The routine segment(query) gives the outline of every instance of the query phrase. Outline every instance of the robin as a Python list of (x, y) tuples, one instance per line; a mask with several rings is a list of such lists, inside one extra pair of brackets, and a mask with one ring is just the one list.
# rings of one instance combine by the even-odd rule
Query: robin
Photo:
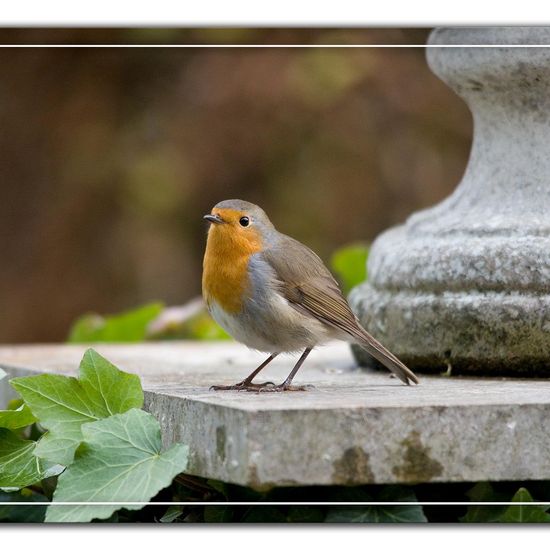
[[(210, 223), (203, 266), (202, 289), (207, 308), (214, 319), (235, 339), (251, 348), (271, 354), (268, 358), (246, 378), (237, 384), (226, 386), (212, 386), (214, 390), (280, 391), (305, 390), (304, 386), (291, 385), (294, 377), (312, 349), (332, 339), (338, 339), (358, 344), (394, 373), (403, 383), (418, 382), (418, 377), (367, 332), (360, 324), (343, 295), (337, 282), (318, 256), (302, 243), (277, 231), (263, 210), (254, 204), (241, 200), (227, 200), (219, 203), (204, 218)], [(298, 352), (303, 350), (302, 354), (285, 381), (278, 385), (271, 383), (257, 384), (252, 381), (278, 354), (285, 352)]]

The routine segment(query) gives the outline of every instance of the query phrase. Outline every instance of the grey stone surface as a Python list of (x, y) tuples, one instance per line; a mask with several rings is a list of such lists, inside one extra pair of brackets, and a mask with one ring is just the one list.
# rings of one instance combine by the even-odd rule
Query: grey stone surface
[[(445, 370), (450, 363), (454, 372), (496, 374), (550, 375), (550, 123), (550, 48), (456, 48), (429, 48), (427, 55), (430, 68), (467, 102), (474, 118), (474, 133), (471, 154), (463, 179), (450, 197), (434, 207), (414, 214), (405, 223), (382, 234), (374, 243), (369, 260), (369, 282), (354, 290), (350, 300), (365, 327), (411, 367), (421, 371)], [(430, 44), (550, 44), (550, 27), (436, 29), (430, 37)]]
[[(160, 343), (137, 345), (94, 345), (99, 352), (123, 369), (140, 375), (146, 392), (146, 407), (161, 421), (166, 444), (176, 441), (186, 442), (192, 447), (189, 473), (258, 488), (299, 485), (385, 483), (410, 483), (446, 481), (549, 479), (550, 475), (550, 426), (547, 420), (550, 410), (550, 382), (541, 380), (466, 378), (423, 376), (419, 386), (406, 386), (386, 374), (368, 372), (356, 366), (347, 345), (340, 343), (315, 350), (297, 377), (297, 382), (315, 385), (310, 391), (281, 394), (261, 394), (209, 391), (209, 385), (239, 381), (260, 362), (262, 356), (237, 344)], [(81, 346), (36, 346), (0, 347), (0, 366), (13, 376), (44, 372), (74, 374), (85, 348)], [(279, 357), (258, 380), (282, 380), (289, 372), (295, 357)]]

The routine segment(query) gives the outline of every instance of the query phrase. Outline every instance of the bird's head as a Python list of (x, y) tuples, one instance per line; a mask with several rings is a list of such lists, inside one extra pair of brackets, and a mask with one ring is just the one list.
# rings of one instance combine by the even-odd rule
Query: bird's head
[(236, 199), (222, 201), (215, 205), (210, 214), (203, 216), (210, 223), (209, 232), (209, 240), (214, 239), (228, 247), (235, 247), (251, 253), (260, 251), (268, 240), (275, 234), (275, 230), (265, 212), (258, 206), (248, 202)]

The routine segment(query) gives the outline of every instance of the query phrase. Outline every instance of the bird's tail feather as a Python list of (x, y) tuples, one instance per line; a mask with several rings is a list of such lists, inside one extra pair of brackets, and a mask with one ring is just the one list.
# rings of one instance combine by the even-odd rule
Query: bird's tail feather
[(360, 330), (359, 334), (353, 334), (356, 338), (356, 342), (391, 371), (403, 382), (408, 385), (411, 381), (418, 385), (419, 381), (416, 375), (395, 356), (360, 326)]

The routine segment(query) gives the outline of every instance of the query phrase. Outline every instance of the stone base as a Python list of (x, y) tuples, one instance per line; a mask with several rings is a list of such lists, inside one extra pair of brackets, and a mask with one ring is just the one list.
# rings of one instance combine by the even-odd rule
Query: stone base
[[(489, 292), (446, 292), (439, 294), (379, 290), (366, 283), (355, 290), (349, 299), (361, 322), (369, 332), (386, 346), (414, 371), (434, 373), (445, 372), (450, 368), (454, 374), (498, 375), (513, 376), (550, 376), (550, 295)], [(354, 352), (360, 364), (373, 363), (369, 355), (354, 345)]]
[[(509, 364), (498, 362), (488, 362), (481, 364), (476, 360), (457, 357), (442, 358), (437, 355), (426, 356), (422, 361), (416, 356), (408, 356), (402, 353), (399, 358), (416, 373), (437, 374), (471, 375), (480, 376), (500, 376), (524, 378), (528, 377), (533, 378), (546, 379), (550, 378), (550, 366), (547, 360), (534, 359), (528, 362), (523, 358)], [(384, 372), (388, 370), (377, 360), (358, 346), (352, 345), (353, 354), (360, 366), (375, 371)]]

